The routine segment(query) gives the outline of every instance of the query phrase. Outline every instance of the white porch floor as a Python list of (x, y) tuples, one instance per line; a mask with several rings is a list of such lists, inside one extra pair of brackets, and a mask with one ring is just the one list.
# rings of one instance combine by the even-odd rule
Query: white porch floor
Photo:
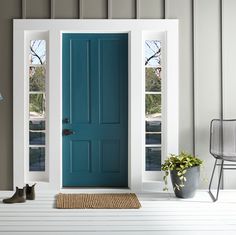
[(142, 205), (141, 209), (135, 210), (125, 209), (127, 210), (97, 209), (84, 210), (72, 209), (54, 209), (54, 194), (45, 194), (37, 195), (36, 201), (28, 201), (22, 204), (13, 204), (9, 205), (1, 203), (3, 198), (12, 195), (12, 192), (8, 192), (0, 191), (0, 234), (8, 235), (17, 234), (28, 234), (32, 235), (39, 234), (59, 235), (64, 234), (68, 234), (72, 235), (79, 234), (90, 235), (94, 234), (99, 235), (123, 235), (127, 234), (134, 235), (145, 234), (143, 235), (156, 234), (164, 235), (203, 234), (236, 234), (236, 191), (221, 191), (219, 201), (215, 203), (212, 202), (207, 192), (203, 191), (199, 191), (193, 199), (186, 199), (184, 200), (178, 199), (168, 194), (146, 194), (138, 195)]

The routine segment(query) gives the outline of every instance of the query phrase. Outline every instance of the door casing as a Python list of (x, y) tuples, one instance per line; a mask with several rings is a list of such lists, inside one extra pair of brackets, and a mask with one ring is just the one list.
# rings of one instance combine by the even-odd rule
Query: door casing
[(48, 73), (49, 77), (48, 86), (49, 97), (48, 132), (49, 143), (48, 150), (49, 162), (48, 173), (48, 179), (39, 181), (37, 185), (38, 190), (57, 191), (62, 190), (62, 138), (61, 134), (62, 130), (62, 126), (61, 122), (62, 118), (62, 73), (61, 69), (62, 61), (61, 47), (62, 43), (61, 36), (63, 32), (93, 33), (129, 33), (129, 38), (129, 131), (128, 137), (129, 141), (128, 180), (129, 188), (135, 192), (140, 192), (144, 191), (144, 185), (150, 185), (150, 190), (162, 191), (162, 180), (157, 181), (152, 185), (147, 182), (143, 182), (142, 173), (145, 151), (143, 134), (144, 132), (144, 117), (145, 109), (143, 93), (145, 88), (144, 79), (144, 73), (142, 59), (142, 43), (143, 33), (151, 32), (155, 33), (165, 32), (167, 45), (166, 76), (167, 89), (166, 94), (167, 99), (166, 110), (167, 108), (166, 119), (167, 126), (166, 135), (166, 153), (178, 153), (179, 138), (178, 125), (179, 112), (178, 107), (178, 50), (179, 46), (178, 35), (178, 20), (174, 19), (162, 20), (106, 20), (55, 20), (37, 19), (33, 20), (25, 19), (20, 19), (14, 20), (14, 31), (13, 42), (14, 46), (13, 67), (13, 91), (14, 95), (13, 108), (13, 117), (14, 131), (13, 135), (14, 179), (14, 187), (37, 181), (37, 175), (30, 174), (26, 165), (26, 159), (28, 156), (28, 106), (27, 81), (24, 79), (27, 74), (26, 68), (28, 55), (25, 50), (27, 38), (35, 33), (48, 32), (49, 64), (49, 68)]

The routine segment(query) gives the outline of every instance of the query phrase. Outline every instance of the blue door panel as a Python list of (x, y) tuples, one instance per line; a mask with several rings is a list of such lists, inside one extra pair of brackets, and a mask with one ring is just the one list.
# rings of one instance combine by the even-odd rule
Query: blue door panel
[[(100, 55), (99, 59), (100, 65), (100, 74), (99, 79), (100, 85), (100, 89), (99, 91), (101, 104), (99, 112), (100, 114), (100, 123), (107, 124), (111, 123), (115, 124), (120, 124), (120, 106), (119, 108), (120, 100), (120, 70), (119, 66), (120, 56), (120, 52), (119, 48), (120, 40), (116, 39), (117, 40), (100, 40), (99, 43)], [(112, 55), (117, 55), (115, 57)]]
[(104, 173), (120, 173), (121, 169), (120, 149), (120, 141), (118, 140), (101, 140), (100, 145), (100, 157), (101, 167), (100, 171)]
[[(71, 111), (70, 109), (72, 115), (71, 120), (75, 123), (90, 123), (91, 108), (90, 105), (90, 77), (91, 79), (90, 72), (90, 63), (88, 63), (90, 56), (90, 40), (71, 40), (70, 52), (71, 58), (70, 57), (71, 63), (71, 75), (70, 73), (71, 79)], [(73, 53), (78, 52), (80, 53)]]
[(74, 131), (74, 135), (63, 136), (63, 186), (100, 186), (127, 187), (128, 183), (128, 75), (128, 39), (127, 34), (63, 34), (63, 121), (63, 129), (69, 129)]
[(77, 173), (84, 172), (91, 172), (91, 141), (87, 141), (83, 140), (81, 141), (75, 140), (70, 142), (70, 172), (72, 173), (79, 172)]

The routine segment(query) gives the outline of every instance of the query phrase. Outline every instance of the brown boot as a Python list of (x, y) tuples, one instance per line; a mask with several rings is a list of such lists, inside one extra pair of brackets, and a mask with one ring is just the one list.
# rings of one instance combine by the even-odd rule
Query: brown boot
[(16, 187), (16, 191), (14, 195), (11, 198), (3, 199), (3, 203), (21, 203), (26, 201), (26, 190), (24, 186), (23, 189), (18, 189), (20, 188)]
[(26, 199), (29, 200), (35, 200), (35, 187), (36, 183), (34, 184), (31, 186), (30, 187), (27, 183), (26, 186)]

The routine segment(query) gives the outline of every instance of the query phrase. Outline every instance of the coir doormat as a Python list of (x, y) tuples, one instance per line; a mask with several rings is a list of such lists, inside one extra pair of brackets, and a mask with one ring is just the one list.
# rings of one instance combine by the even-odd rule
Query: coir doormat
[(63, 209), (137, 209), (141, 207), (141, 205), (137, 197), (134, 193), (110, 194), (63, 194), (61, 193), (56, 196), (56, 208)]

